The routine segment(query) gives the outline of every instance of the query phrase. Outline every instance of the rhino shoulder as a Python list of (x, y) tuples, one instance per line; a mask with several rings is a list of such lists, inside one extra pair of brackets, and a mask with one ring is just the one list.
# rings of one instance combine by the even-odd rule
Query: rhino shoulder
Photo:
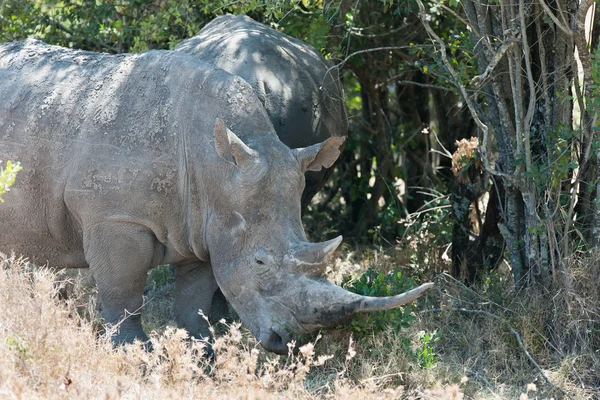
[(184, 53), (185, 57), (186, 63), (178, 63), (178, 67), (187, 77), (188, 85), (196, 88), (203, 96), (207, 96), (213, 99), (217, 103), (204, 102), (206, 106), (215, 107), (225, 107), (228, 109), (247, 114), (251, 114), (264, 108), (252, 86), (242, 77), (203, 62), (200, 58), (193, 56)]

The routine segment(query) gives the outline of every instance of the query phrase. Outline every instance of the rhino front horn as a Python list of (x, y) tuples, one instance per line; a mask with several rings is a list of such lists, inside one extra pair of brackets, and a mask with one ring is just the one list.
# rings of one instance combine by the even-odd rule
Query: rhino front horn
[(381, 297), (375, 297), (365, 296), (350, 292), (345, 289), (333, 284), (325, 279), (321, 278), (316, 280), (312, 278), (307, 284), (307, 297), (310, 302), (308, 309), (314, 310), (313, 319), (308, 322), (318, 327), (329, 327), (345, 321), (359, 313), (387, 310), (399, 307), (414, 301), (434, 286), (434, 283), (426, 283), (416, 288), (395, 296)]
[(361, 296), (360, 302), (356, 306), (355, 312), (357, 313), (387, 310), (399, 307), (412, 302), (423, 295), (428, 290), (434, 286), (434, 283), (431, 282), (420, 285), (420, 286), (409, 291), (395, 296), (383, 297), (375, 297)]

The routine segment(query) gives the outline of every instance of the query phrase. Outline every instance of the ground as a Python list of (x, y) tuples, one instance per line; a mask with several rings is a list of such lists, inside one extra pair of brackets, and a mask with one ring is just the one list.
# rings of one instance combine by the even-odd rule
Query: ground
[[(436, 275), (436, 291), (420, 302), (406, 323), (395, 323), (377, 332), (365, 331), (365, 324), (357, 323), (321, 333), (313, 338), (295, 355), (280, 357), (263, 351), (250, 333), (236, 321), (217, 323), (216, 357), (213, 361), (204, 357), (201, 343), (188, 341), (184, 331), (175, 329), (170, 301), (174, 291), (167, 266), (151, 271), (147, 286), (144, 324), (152, 339), (154, 351), (148, 352), (136, 345), (113, 348), (100, 318), (93, 284), (85, 271), (64, 274), (33, 267), (23, 261), (7, 259), (0, 270), (0, 398), (50, 399), (55, 398), (151, 399), (178, 398), (295, 398), (417, 398), (421, 399), (504, 398), (561, 398), (565, 389), (574, 398), (594, 398), (592, 370), (587, 371), (585, 357), (565, 354), (559, 359), (538, 330), (532, 304), (519, 315), (502, 310), (501, 299), (495, 299), (491, 282), (485, 294), (466, 288), (445, 274)], [(339, 265), (358, 276), (374, 260), (360, 256), (350, 261), (337, 260)], [(394, 261), (379, 256), (380, 269), (385, 270)], [(547, 383), (526, 354), (531, 355), (551, 383)], [(67, 299), (56, 294), (67, 282)], [(478, 309), (480, 313), (467, 313), (465, 309)], [(518, 341), (511, 328), (520, 333)], [(528, 322), (523, 321), (527, 311)]]

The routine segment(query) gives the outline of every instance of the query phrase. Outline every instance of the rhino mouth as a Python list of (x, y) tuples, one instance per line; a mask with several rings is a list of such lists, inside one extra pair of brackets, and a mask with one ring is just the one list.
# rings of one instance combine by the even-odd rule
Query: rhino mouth
[(279, 355), (288, 355), (288, 343), (290, 339), (289, 336), (277, 327), (273, 327), (265, 331), (261, 332), (259, 339), (261, 346), (266, 350), (275, 353)]

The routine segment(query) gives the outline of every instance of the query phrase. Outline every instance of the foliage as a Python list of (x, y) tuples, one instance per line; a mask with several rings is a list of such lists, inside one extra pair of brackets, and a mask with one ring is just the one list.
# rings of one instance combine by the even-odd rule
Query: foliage
[(165, 286), (174, 281), (173, 267), (169, 265), (162, 265), (152, 269), (148, 272), (147, 283), (147, 287), (154, 289), (160, 288)]
[(411, 349), (409, 354), (415, 359), (418, 365), (422, 368), (430, 368), (434, 366), (438, 363), (438, 356), (434, 350), (433, 344), (439, 341), (440, 337), (438, 331), (429, 332), (421, 331), (419, 333), (420, 345), (415, 348), (416, 349)]
[[(439, 334), (435, 331), (430, 333), (421, 330), (412, 341), (405, 333), (408, 328), (416, 322), (415, 314), (416, 304), (412, 303), (395, 309), (362, 314), (355, 316), (349, 323), (349, 328), (358, 339), (362, 341), (375, 335), (380, 335), (390, 331), (401, 332), (398, 339), (401, 343), (403, 351), (411, 362), (422, 368), (430, 368), (436, 365), (438, 361), (438, 356), (434, 349), (433, 344), (439, 340)], [(397, 295), (416, 287), (415, 283), (411, 278), (399, 271), (393, 271), (387, 274), (369, 267), (358, 279), (345, 278), (342, 283), (343, 287), (351, 292), (372, 297), (383, 297)]]
[(0, 168), (0, 202), (4, 202), (3, 195), (10, 190), (9, 188), (14, 184), (16, 177), (17, 172), (21, 170), (22, 168), (19, 162), (14, 163), (9, 160), (6, 163), (6, 168)]
[[(379, 271), (372, 269), (367, 269), (358, 280), (344, 280), (343, 285), (348, 291), (362, 295), (375, 297), (390, 296), (402, 293), (415, 287), (414, 281), (401, 272), (393, 272), (389, 274), (385, 274)], [(351, 329), (360, 337), (369, 335), (389, 329), (400, 329), (408, 327), (415, 319), (413, 312), (415, 307), (412, 303), (408, 305), (391, 310), (381, 311), (356, 316), (350, 323)]]
[(0, 41), (12, 41), (32, 37), (56, 45), (113, 53), (145, 51), (151, 49), (170, 49), (186, 38), (194, 35), (216, 15), (227, 13), (248, 14), (313, 44), (317, 49), (324, 49), (328, 26), (318, 9), (321, 3), (310, 1), (300, 3), (276, 0), (264, 2), (255, 1), (233, 2), (202, 0), (109, 0), (105, 1), (85, 0), (68, 0), (52, 2), (41, 0), (5, 0), (0, 5)]
[(330, 28), (328, 21), (328, 12), (324, 5), (322, 0), (305, 0), (301, 1), (271, 0), (267, 1), (259, 0), (236, 1), (216, 0), (200, 0), (203, 12), (208, 15), (221, 15), (227, 13), (248, 15), (289, 35), (301, 39), (327, 54), (326, 43), (326, 37)]
[(172, 0), (161, 1), (149, 0), (109, 0), (105, 1), (85, 0), (70, 0), (51, 2), (43, 0), (4, 0), (0, 6), (0, 41), (11, 41), (32, 37), (53, 44), (90, 50), (114, 53), (143, 51), (150, 49), (172, 48), (182, 40), (197, 33), (209, 19), (204, 13), (200, 11), (193, 0), (186, 1)]

